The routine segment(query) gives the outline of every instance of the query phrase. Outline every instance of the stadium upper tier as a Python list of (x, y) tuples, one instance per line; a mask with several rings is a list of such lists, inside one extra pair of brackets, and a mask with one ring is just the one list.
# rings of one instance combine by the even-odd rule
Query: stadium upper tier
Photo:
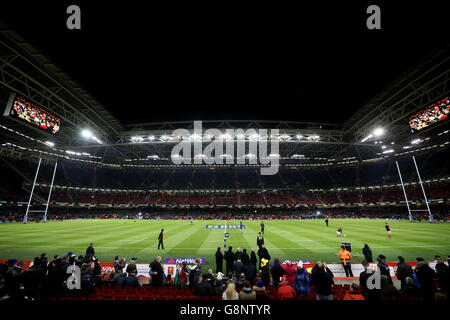
[[(383, 185), (399, 184), (400, 182), (395, 160), (398, 160), (402, 174), (405, 183), (418, 181), (413, 161), (409, 156), (383, 159), (373, 162), (355, 163), (344, 165), (335, 165), (323, 167), (291, 167), (281, 166), (277, 174), (273, 175), (261, 175), (259, 168), (239, 167), (156, 168), (137, 168), (131, 167), (111, 168), (78, 163), (65, 160), (60, 160), (57, 168), (54, 185), (71, 187), (140, 190), (208, 190), (255, 189), (259, 190), (290, 189), (299, 189), (304, 191), (314, 189), (329, 189)], [(423, 180), (435, 179), (449, 176), (450, 159), (447, 149), (439, 152), (416, 154), (417, 163)], [(31, 183), (35, 174), (37, 163), (25, 160), (17, 160), (13, 162), (5, 158), (2, 162), (1, 172), (3, 177), (12, 174), (11, 179), (24, 181)], [(42, 163), (37, 183), (42, 184), (49, 184), (53, 173), (53, 163)]]

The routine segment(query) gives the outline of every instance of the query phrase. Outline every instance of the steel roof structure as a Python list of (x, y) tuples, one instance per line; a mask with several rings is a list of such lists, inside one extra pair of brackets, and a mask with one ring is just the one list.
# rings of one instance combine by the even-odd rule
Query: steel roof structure
[[(117, 166), (147, 163), (158, 165), (171, 164), (171, 151), (174, 145), (187, 137), (172, 135), (175, 129), (185, 129), (193, 135), (194, 122), (150, 122), (125, 126), (78, 83), (60, 69), (50, 60), (13, 31), (0, 22), (0, 106), (5, 106), (11, 91), (15, 92), (41, 106), (62, 119), (61, 130), (56, 136), (8, 117), (0, 117), (0, 154), (21, 158), (29, 157), (30, 153), (51, 160), (57, 157), (78, 158), (87, 163), (101, 163)], [(248, 121), (232, 120), (202, 121), (203, 129), (215, 128), (224, 133), (228, 129), (258, 130), (263, 129), (271, 130), (278, 129), (279, 133), (274, 137), (279, 143), (279, 155), (282, 163), (290, 164), (308, 161), (314, 163), (329, 161), (359, 161), (383, 156), (382, 145), (401, 151), (403, 147), (410, 145), (412, 139), (407, 117), (439, 100), (450, 95), (450, 52), (448, 46), (417, 64), (365, 105), (359, 108), (343, 125), (328, 123), (315, 123), (291, 121), (261, 120)], [(413, 139), (421, 139), (421, 147), (444, 144), (448, 136), (434, 134), (436, 130), (444, 131), (449, 125), (449, 120), (414, 134)], [(383, 127), (386, 133), (382, 138), (361, 142), (375, 127)], [(88, 127), (101, 140), (102, 144), (84, 140), (79, 133)], [(242, 138), (230, 137), (237, 141), (244, 139), (247, 143), (251, 140), (248, 134)], [(202, 136), (203, 146), (211, 141)], [(261, 141), (269, 137), (259, 137)], [(429, 141), (430, 131), (433, 138)], [(55, 145), (48, 145), (49, 141)]]

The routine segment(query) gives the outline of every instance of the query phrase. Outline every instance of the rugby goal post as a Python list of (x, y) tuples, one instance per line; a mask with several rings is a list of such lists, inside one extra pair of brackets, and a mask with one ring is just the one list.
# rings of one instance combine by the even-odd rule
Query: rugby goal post
[(25, 215), (24, 215), (22, 223), (26, 224), (28, 220), (28, 215), (29, 213), (38, 212), (44, 213), (42, 220), (44, 224), (47, 220), (47, 216), (52, 190), (57, 167), (58, 160), (56, 159), (53, 172), (51, 183), (46, 203), (45, 204), (45, 210), (30, 210), (30, 209), (32, 205), (32, 200), (36, 183), (39, 174), (42, 158), (39, 158), (39, 160), (35, 176), (31, 190), (29, 199)]
[(426, 209), (411, 209), (409, 203), (407, 196), (405, 187), (400, 169), (400, 167), (398, 161), (396, 161), (396, 164), (398, 171), (403, 192), (408, 212), (409, 221), (414, 222), (414, 219), (412, 213), (413, 212), (427, 212), (428, 216), (429, 222), (433, 223), (434, 222), (434, 218), (431, 212), (425, 190), (423, 186), (422, 180), (420, 174), (415, 157), (413, 156), (412, 156), (419, 182), (420, 187), (423, 194), (426, 206)]

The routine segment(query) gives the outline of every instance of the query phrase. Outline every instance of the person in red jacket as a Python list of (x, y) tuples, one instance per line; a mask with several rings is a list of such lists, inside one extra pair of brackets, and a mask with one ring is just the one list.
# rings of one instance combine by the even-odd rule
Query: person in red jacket
[(278, 295), (279, 299), (282, 300), (287, 300), (294, 299), (295, 295), (296, 297), (296, 292), (294, 288), (288, 284), (288, 283), (285, 278), (284, 281), (279, 284)]
[(287, 261), (285, 262), (286, 266), (284, 269), (286, 274), (286, 278), (289, 285), (291, 286), (295, 285), (294, 284), (296, 273), (296, 268), (292, 265), (291, 261)]

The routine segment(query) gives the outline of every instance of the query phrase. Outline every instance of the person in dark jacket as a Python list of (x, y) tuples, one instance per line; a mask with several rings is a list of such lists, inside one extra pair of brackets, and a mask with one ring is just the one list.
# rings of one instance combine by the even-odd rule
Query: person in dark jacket
[(408, 277), (412, 277), (413, 273), (412, 267), (405, 263), (405, 261), (403, 257), (402, 256), (398, 256), (397, 273), (397, 279), (401, 282), (401, 286), (402, 290), (404, 288), (406, 284), (405, 279)]
[(42, 269), (44, 273), (45, 275), (47, 271), (48, 261), (47, 255), (46, 253), (42, 253), (40, 257), (40, 266)]
[(246, 280), (250, 281), (251, 284), (253, 284), (256, 276), (257, 271), (255, 266), (253, 264), (252, 265), (248, 259), (246, 263), (244, 266), (243, 270), (245, 277)]
[(366, 261), (370, 263), (374, 262), (373, 261), (371, 248), (369, 247), (367, 243), (365, 243), (363, 248), (362, 251)]
[(162, 287), (163, 285), (163, 279), (164, 273), (163, 268), (161, 264), (161, 257), (157, 256), (154, 261), (150, 264), (150, 273), (152, 280), (152, 285), (156, 287)]
[(297, 269), (294, 282), (294, 287), (297, 296), (309, 296), (310, 294), (310, 279), (308, 273), (303, 267), (303, 263), (304, 262), (300, 261), (297, 265)]
[(127, 265), (126, 269), (126, 273), (129, 274), (133, 273), (137, 274), (137, 269), (136, 262), (137, 258), (136, 257), (132, 257), (129, 264)]
[(261, 248), (262, 245), (264, 245), (264, 239), (261, 233), (262, 232), (259, 232), (257, 238), (257, 244), (258, 248)]
[(222, 272), (223, 266), (223, 261), (224, 257), (221, 251), (221, 249), (222, 248), (218, 247), (216, 253), (215, 252), (216, 264), (216, 273), (218, 272)]
[(130, 287), (139, 287), (140, 285), (139, 281), (135, 274), (136, 273), (132, 273), (126, 277), (124, 285)]
[(285, 273), (284, 269), (282, 267), (278, 258), (277, 258), (274, 260), (274, 264), (271, 269), (272, 279), (272, 284), (274, 288), (277, 288), (279, 283), (281, 280), (281, 278)]
[(244, 265), (239, 258), (234, 264), (233, 267), (233, 271), (236, 278), (239, 278), (241, 275), (243, 271)]
[(256, 255), (255, 250), (256, 249), (252, 248), (252, 251), (250, 255), (251, 264), (255, 266), (256, 268), (257, 263), (257, 259)]
[(232, 270), (235, 259), (235, 256), (233, 252), (232, 251), (232, 247), (231, 245), (228, 249), (228, 251), (226, 252), (224, 257), (226, 262), (226, 274), (228, 275)]
[(378, 267), (381, 274), (386, 276), (387, 280), (390, 284), (394, 284), (393, 283), (390, 273), (390, 269), (388, 265), (386, 263), (386, 257), (383, 255), (379, 255), (377, 258), (378, 263), (377, 266)]
[(115, 281), (115, 284), (114, 285), (119, 287), (123, 287), (125, 285), (126, 277), (127, 279), (127, 274), (122, 272), (123, 273), (120, 273), (117, 277)]
[(23, 272), (22, 277), (22, 282), (25, 290), (24, 295), (27, 300), (34, 300), (40, 284), (43, 280), (45, 275), (44, 270), (41, 265), (41, 260), (37, 256), (34, 260), (33, 265)]
[(264, 286), (269, 286), (270, 282), (270, 273), (269, 260), (268, 260), (262, 257), (260, 267), (261, 281), (262, 280), (264, 284)]
[(161, 246), (164, 251), (163, 239), (163, 235), (164, 229), (161, 229), (161, 231), (158, 237), (158, 250), (159, 250)]
[(362, 289), (362, 293), (365, 299), (366, 300), (370, 301), (374, 301), (379, 300), (381, 288), (379, 289), (374, 288), (370, 289), (368, 288), (368, 284), (367, 282), (369, 278), (369, 277), (373, 275), (373, 271), (369, 269), (369, 263), (364, 259), (362, 262), (362, 266), (363, 266), (365, 270), (364, 271), (360, 273), (359, 279), (360, 285)]
[(429, 301), (434, 299), (434, 293), (435, 289), (434, 285), (435, 271), (431, 269), (426, 261), (419, 261), (416, 266), (415, 271), (417, 278), (420, 285), (420, 289), (422, 296), (423, 300)]
[(114, 264), (114, 268), (115, 272), (117, 272), (122, 273), (126, 263), (126, 258), (122, 258), (119, 256), (115, 256)]
[(315, 286), (316, 296), (317, 300), (333, 300), (332, 289), (334, 282), (333, 280), (334, 276), (330, 269), (322, 261), (318, 261), (316, 265), (313, 268), (311, 272), (311, 283)]
[(94, 257), (95, 255), (94, 244), (92, 243), (91, 242), (89, 246), (86, 250), (86, 254), (85, 255), (90, 257)]
[(268, 251), (263, 244), (260, 249), (258, 251), (258, 256), (260, 259), (260, 264), (263, 258), (264, 259), (265, 259), (270, 261), (271, 257)]
[(445, 265), (444, 261), (439, 257), (441, 256), (437, 256), (435, 257), (436, 261), (436, 267), (435, 265), (436, 275), (438, 282), (439, 289), (446, 293), (446, 294), (448, 298), (450, 286), (450, 267), (446, 265)]
[(208, 296), (211, 300), (214, 293), (214, 291), (212, 287), (210, 282), (206, 279), (208, 279), (208, 275), (206, 274), (205, 273), (202, 277), (203, 280), (198, 282), (195, 286), (194, 289), (194, 294), (197, 296)]
[(236, 253), (235, 251), (235, 255), (234, 257), (235, 261), (240, 260), (241, 260), (242, 263), (242, 252), (240, 248), (237, 248)]
[(241, 258), (242, 263), (245, 265), (246, 265), (248, 261), (250, 264), (250, 258), (248, 254), (246, 249), (244, 247), (243, 252)]
[(194, 288), (196, 286), (200, 279), (201, 271), (200, 259), (196, 259), (195, 262), (195, 266), (190, 270), (189, 275), (189, 284), (191, 288)]

